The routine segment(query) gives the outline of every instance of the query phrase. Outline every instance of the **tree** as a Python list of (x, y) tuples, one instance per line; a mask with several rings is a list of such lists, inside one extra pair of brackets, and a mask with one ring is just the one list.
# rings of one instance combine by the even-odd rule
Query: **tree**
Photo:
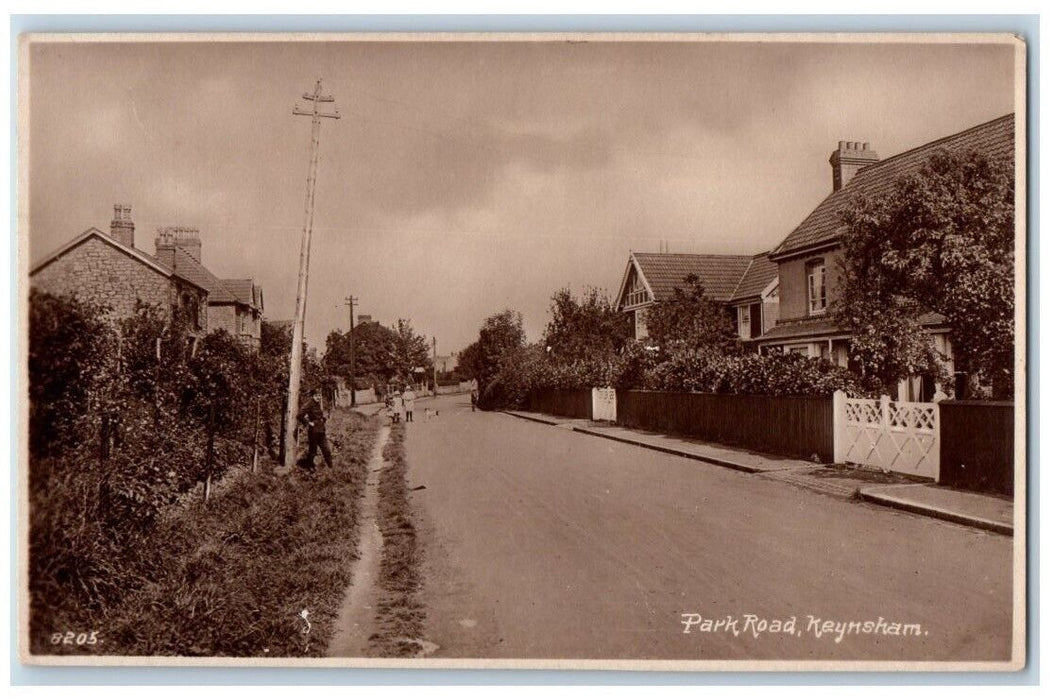
[(457, 373), (462, 377), (468, 380), (478, 379), (482, 374), (483, 370), (479, 341), (474, 341), (460, 352), (457, 367)]
[(960, 154), (942, 150), (933, 154), (916, 173), (898, 179), (891, 190), (874, 196), (853, 198), (841, 213), (846, 229), (844, 235), (843, 298), (836, 312), (840, 323), (855, 331), (852, 358), (867, 380), (890, 386), (914, 373), (937, 371), (938, 367), (925, 367), (935, 358), (932, 341), (919, 325), (922, 314), (941, 313), (950, 327), (956, 368), (979, 375), (1000, 399), (1012, 396), (1014, 343), (1014, 190), (1012, 161), (995, 160), (979, 153)]
[(477, 376), (482, 386), (499, 372), (502, 359), (514, 351), (525, 346), (522, 314), (510, 309), (506, 309), (487, 318), (480, 329), (477, 345)]
[(551, 317), (544, 335), (543, 342), (553, 358), (610, 360), (620, 352), (630, 335), (630, 322), (627, 315), (617, 310), (614, 304), (599, 289), (591, 288), (578, 301), (568, 288), (560, 290), (553, 295), (550, 309)]
[(393, 379), (395, 372), (395, 361), (396, 345), (393, 331), (376, 321), (372, 321), (358, 324), (354, 329), (354, 344), (356, 367), (358, 376), (370, 377), (373, 382), (384, 385)]
[(425, 376), (429, 377), (432, 373), (432, 361), (427, 340), (423, 336), (416, 333), (407, 319), (398, 319), (393, 335), (394, 351), (394, 367), (396, 378), (400, 381), (410, 381), (416, 368), (423, 368)]
[(721, 353), (734, 353), (739, 351), (740, 346), (733, 320), (724, 305), (708, 297), (701, 282), (695, 274), (689, 274), (684, 279), (687, 289), (676, 287), (671, 299), (657, 303), (648, 309), (646, 323), (650, 340), (657, 346), (664, 357), (673, 350), (710, 351)]

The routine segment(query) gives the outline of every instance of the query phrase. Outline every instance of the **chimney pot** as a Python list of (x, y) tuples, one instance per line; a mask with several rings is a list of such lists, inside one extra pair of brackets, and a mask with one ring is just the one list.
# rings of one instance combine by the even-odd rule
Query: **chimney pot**
[(173, 256), (176, 247), (193, 257), (197, 262), (201, 262), (201, 242), (199, 229), (193, 227), (177, 226), (167, 226), (159, 228), (155, 241), (158, 251), (157, 255), (161, 258), (161, 249), (170, 250), (169, 255)]

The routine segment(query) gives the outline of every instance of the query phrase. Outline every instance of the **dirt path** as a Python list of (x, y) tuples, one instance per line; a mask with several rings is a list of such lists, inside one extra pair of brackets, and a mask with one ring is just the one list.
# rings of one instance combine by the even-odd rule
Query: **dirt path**
[(352, 568), (352, 577), (338, 615), (333, 636), (328, 646), (327, 655), (331, 657), (367, 657), (370, 637), (373, 631), (378, 594), (377, 585), (383, 548), (383, 538), (376, 521), (379, 498), (378, 488), (381, 472), (384, 466), (383, 451), (390, 434), (390, 426), (384, 425), (380, 429), (368, 467), (368, 475), (362, 500), (358, 550), (359, 556)]

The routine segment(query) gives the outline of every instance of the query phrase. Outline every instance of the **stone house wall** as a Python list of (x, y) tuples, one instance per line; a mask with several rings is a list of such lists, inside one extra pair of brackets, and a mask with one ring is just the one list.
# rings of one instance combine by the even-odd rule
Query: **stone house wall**
[(170, 315), (175, 299), (175, 289), (169, 277), (96, 237), (91, 237), (50, 263), (31, 277), (31, 285), (50, 294), (76, 296), (80, 300), (110, 307), (114, 316), (121, 318), (134, 315), (137, 300), (160, 307), (163, 313)]
[(31, 276), (30, 285), (50, 294), (74, 296), (83, 301), (108, 307), (113, 318), (125, 318), (134, 315), (137, 301), (156, 306), (165, 317), (169, 317), (176, 306), (197, 306), (198, 332), (206, 332), (208, 325), (206, 296), (199, 288), (176, 278), (168, 276), (121, 250), (95, 237), (90, 237), (74, 248), (66, 252)]

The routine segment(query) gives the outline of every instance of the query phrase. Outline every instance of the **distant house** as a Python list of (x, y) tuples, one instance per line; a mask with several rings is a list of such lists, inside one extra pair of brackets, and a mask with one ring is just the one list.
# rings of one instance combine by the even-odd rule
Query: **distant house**
[(52, 294), (73, 296), (87, 302), (107, 306), (114, 320), (134, 316), (138, 302), (156, 306), (167, 318), (178, 312), (189, 319), (191, 334), (200, 335), (208, 331), (208, 288), (192, 275), (135, 247), (134, 242), (134, 226), (129, 205), (114, 205), (114, 214), (109, 233), (90, 228), (33, 264), (30, 273), (30, 286)]
[(777, 269), (765, 253), (754, 255), (715, 255), (672, 253), (649, 253), (631, 252), (623, 277), (616, 303), (616, 308), (630, 316), (635, 338), (640, 340), (648, 337), (646, 315), (653, 304), (673, 298), (675, 288), (686, 289), (685, 277), (695, 275), (703, 286), (706, 296), (724, 305), (736, 324), (740, 338), (746, 340), (757, 338), (776, 323), (778, 312)]
[[(898, 178), (918, 171), (932, 154), (941, 149), (963, 153), (976, 151), (1012, 162), (1014, 153), (1014, 116), (1010, 114), (883, 160), (866, 143), (841, 141), (829, 160), (832, 168), (832, 191), (768, 256), (777, 267), (780, 301), (778, 322), (758, 339), (758, 344), (764, 352), (796, 352), (812, 357), (825, 357), (842, 366), (847, 366), (850, 331), (837, 325), (829, 316), (829, 311), (840, 297), (841, 266), (843, 251), (840, 240), (843, 229), (839, 213), (853, 195), (877, 196), (890, 192)], [(942, 315), (928, 314), (920, 320), (934, 338), (937, 349), (949, 359), (952, 353), (950, 331)], [(931, 379), (917, 377), (898, 388), (900, 400), (928, 400), (936, 390)]]
[(449, 355), (437, 355), (434, 360), (435, 370), (440, 373), (447, 373), (457, 369), (459, 358), (459, 353), (454, 352)]
[(250, 279), (220, 279), (202, 264), (202, 246), (198, 228), (176, 227), (159, 228), (155, 241), (156, 258), (208, 290), (208, 316), (209, 330), (223, 329), (257, 350), (260, 342), (263, 307), (262, 289)]

